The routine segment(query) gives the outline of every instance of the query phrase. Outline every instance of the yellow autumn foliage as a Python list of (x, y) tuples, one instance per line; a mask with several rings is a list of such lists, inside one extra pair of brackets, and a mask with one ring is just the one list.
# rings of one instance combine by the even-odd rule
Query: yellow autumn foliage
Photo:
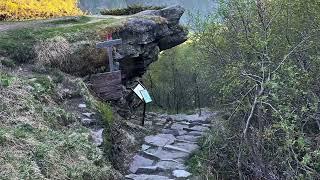
[(19, 20), (30, 19), (49, 18), (65, 16), (74, 16), (83, 14), (78, 7), (78, 0), (0, 0), (0, 20)]

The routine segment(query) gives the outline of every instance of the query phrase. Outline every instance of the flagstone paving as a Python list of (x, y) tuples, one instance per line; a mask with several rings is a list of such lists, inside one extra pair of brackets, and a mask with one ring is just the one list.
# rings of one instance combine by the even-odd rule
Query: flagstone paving
[[(139, 151), (133, 159), (130, 165), (130, 173), (125, 178), (129, 180), (175, 180), (194, 179), (185, 164), (186, 161), (191, 154), (199, 148), (198, 141), (209, 130), (210, 130), (212, 118), (215, 114), (206, 110), (201, 117), (197, 114), (191, 115), (180, 114), (167, 116), (167, 121), (161, 120), (154, 118), (156, 122), (149, 122), (152, 124), (162, 124), (163, 129), (159, 129), (159, 133), (154, 135), (144, 137), (144, 143)], [(152, 116), (156, 116), (153, 113)]]

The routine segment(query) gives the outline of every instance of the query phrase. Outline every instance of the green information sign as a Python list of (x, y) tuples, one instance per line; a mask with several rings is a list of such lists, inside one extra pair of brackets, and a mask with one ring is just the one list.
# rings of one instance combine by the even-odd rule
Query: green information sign
[(151, 96), (150, 96), (149, 92), (145, 89), (143, 90), (140, 91), (140, 92), (142, 96), (145, 103), (149, 103), (152, 102)]

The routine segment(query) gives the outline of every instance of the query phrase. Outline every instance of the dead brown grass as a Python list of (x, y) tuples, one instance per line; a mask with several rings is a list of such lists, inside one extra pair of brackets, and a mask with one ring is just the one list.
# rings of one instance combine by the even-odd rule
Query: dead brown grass
[(54, 37), (54, 38), (39, 42), (36, 46), (35, 44), (36, 59), (35, 61), (37, 65), (44, 66), (42, 65), (46, 66), (63, 67), (68, 64), (68, 60), (72, 52), (71, 47), (69, 43), (65, 38), (60, 36), (59, 36)]

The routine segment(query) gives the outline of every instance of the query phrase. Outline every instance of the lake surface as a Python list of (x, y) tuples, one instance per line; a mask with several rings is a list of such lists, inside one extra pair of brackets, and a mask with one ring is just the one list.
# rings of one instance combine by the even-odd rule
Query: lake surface
[(167, 6), (174, 5), (178, 4), (186, 8), (187, 11), (182, 19), (182, 23), (186, 24), (191, 18), (189, 14), (198, 14), (203, 18), (209, 15), (215, 11), (217, 6), (216, 0), (80, 0), (80, 8), (93, 14), (98, 14), (101, 9), (105, 9), (105, 8), (109, 9), (116, 8), (122, 8), (127, 6), (127, 4), (137, 3), (147, 5)]

